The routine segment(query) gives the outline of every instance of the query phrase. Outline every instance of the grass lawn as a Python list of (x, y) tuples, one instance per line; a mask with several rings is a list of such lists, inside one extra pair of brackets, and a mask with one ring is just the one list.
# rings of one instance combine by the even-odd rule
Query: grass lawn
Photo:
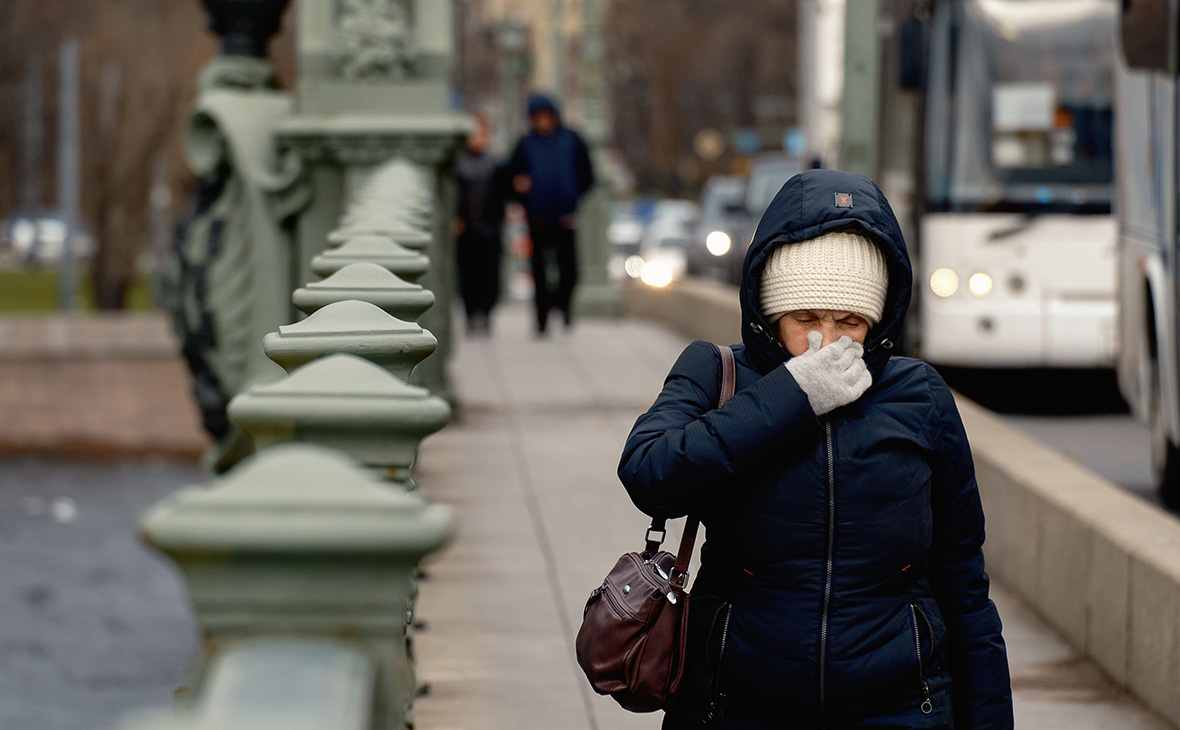
[[(2, 268), (0, 272), (0, 313), (51, 313), (59, 310), (59, 275), (55, 268)], [(150, 279), (149, 275), (141, 275), (134, 283), (128, 296), (128, 310), (144, 311), (152, 309)], [(94, 311), (94, 296), (88, 272), (80, 272), (78, 276), (77, 301), (77, 312)]]

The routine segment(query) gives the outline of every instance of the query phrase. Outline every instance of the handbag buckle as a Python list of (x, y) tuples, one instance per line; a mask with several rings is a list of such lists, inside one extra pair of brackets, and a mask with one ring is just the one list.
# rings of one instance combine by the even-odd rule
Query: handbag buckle
[(688, 572), (681, 572), (674, 569), (670, 573), (669, 579), (670, 583), (682, 588), (686, 585), (688, 578)]
[[(649, 527), (645, 534), (645, 540), (649, 543), (654, 543), (657, 547), (663, 543), (666, 536), (666, 530), (659, 530)], [(654, 536), (658, 534), (658, 538)]]

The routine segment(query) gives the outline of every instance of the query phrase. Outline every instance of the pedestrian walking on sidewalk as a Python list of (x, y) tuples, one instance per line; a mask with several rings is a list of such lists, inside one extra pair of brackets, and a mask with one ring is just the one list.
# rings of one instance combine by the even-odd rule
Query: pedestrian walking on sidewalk
[(502, 248), (501, 234), (506, 200), (505, 169), (487, 149), (492, 137), (491, 126), (486, 117), (476, 116), (477, 127), (468, 136), (466, 149), (458, 156), (454, 169), (458, 195), (455, 228), (457, 235), (457, 263), (460, 296), (464, 304), (467, 334), (490, 334), (493, 310), (499, 298)]
[(920, 360), (893, 355), (911, 295), (911, 266), (896, 218), (878, 187), (864, 176), (832, 170), (808, 170), (787, 182), (764, 213), (746, 257), (741, 285), (742, 343), (735, 346), (738, 391), (722, 408), (716, 408), (722, 365), (714, 347), (700, 340), (689, 345), (674, 365), (655, 404), (635, 423), (623, 453), (618, 473), (636, 506), (654, 517), (700, 516), (708, 532), (700, 568), (691, 592), (686, 670), (679, 693), (664, 719), (664, 728), (906, 728), (1011, 729), (1013, 718), (1006, 650), (983, 562), (984, 522), (970, 450), (952, 394), (934, 369)]
[[(509, 164), (512, 190), (526, 211), (532, 246), (531, 262), (535, 289), (536, 332), (540, 336), (547, 334), (548, 318), (551, 308), (561, 311), (567, 329), (572, 323), (572, 299), (578, 276), (577, 254), (575, 245), (576, 211), (580, 199), (593, 184), (594, 176), (587, 146), (578, 133), (563, 125), (556, 104), (545, 95), (531, 95), (528, 104), (530, 130), (516, 145)], [(550, 259), (555, 259), (558, 271), (558, 282), (554, 289), (549, 278)]]

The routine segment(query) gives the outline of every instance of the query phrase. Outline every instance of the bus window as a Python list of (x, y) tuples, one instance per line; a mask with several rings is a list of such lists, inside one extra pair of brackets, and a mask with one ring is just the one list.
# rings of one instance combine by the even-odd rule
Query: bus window
[[(1112, 170), (1112, 58), (1116, 5), (1108, 2), (1074, 3), (1067, 10), (1054, 0), (966, 0), (947, 4), (957, 30), (954, 43), (934, 46), (932, 66), (955, 69), (941, 84), (931, 84), (930, 109), (947, 109), (954, 124), (945, 131), (945, 152), (929, 157), (932, 210), (1032, 212), (1049, 209), (1077, 212), (1110, 213)], [(954, 53), (954, 59), (938, 57), (940, 53)]]

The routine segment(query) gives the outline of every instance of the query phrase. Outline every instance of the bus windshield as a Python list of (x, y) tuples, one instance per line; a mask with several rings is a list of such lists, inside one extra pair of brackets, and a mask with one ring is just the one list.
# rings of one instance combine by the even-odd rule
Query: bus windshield
[(1112, 76), (1114, 27), (1117, 9), (1114, 0), (967, 0), (943, 4), (933, 34), (927, 125), (929, 202), (931, 210), (1036, 212), (1049, 210), (1104, 213), (1110, 212), (1112, 169)]

